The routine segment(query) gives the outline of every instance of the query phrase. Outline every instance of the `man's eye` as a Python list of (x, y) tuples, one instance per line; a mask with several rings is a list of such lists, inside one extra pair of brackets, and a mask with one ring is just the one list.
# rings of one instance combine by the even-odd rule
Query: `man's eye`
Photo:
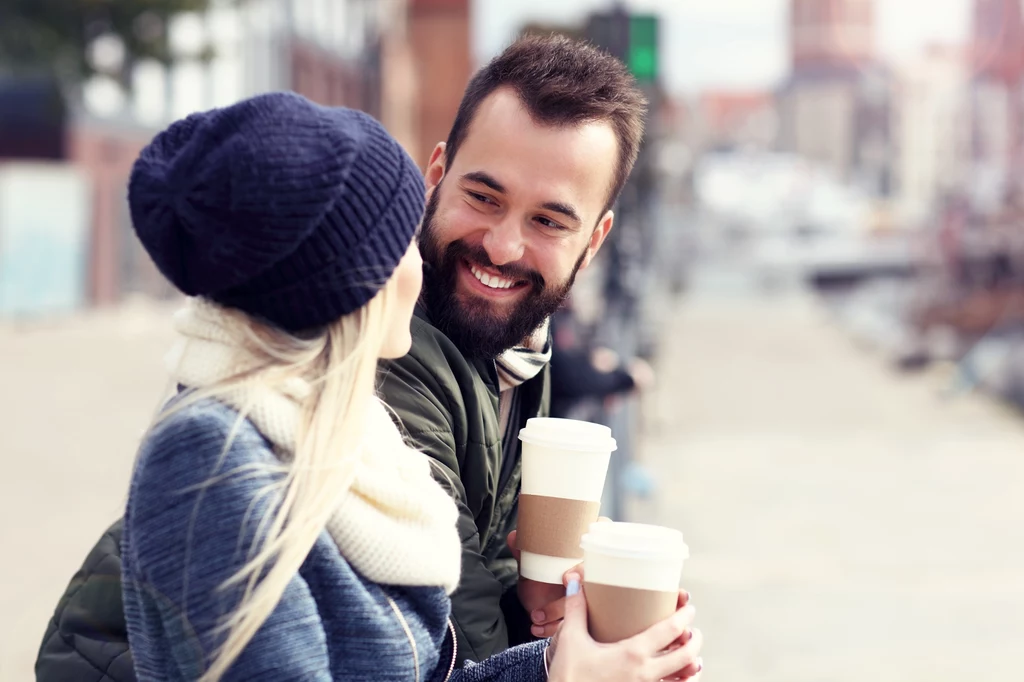
[(555, 229), (562, 229), (562, 226), (554, 222), (547, 218), (541, 216), (541, 217), (536, 218), (537, 222), (538, 222), (545, 227)]
[(476, 201), (483, 203), (488, 203), (488, 204), (492, 203), (488, 196), (469, 191), (468, 194)]

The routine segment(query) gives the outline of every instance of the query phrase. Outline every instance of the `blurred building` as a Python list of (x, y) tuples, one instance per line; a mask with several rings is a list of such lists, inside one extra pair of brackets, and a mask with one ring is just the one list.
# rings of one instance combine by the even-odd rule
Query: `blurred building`
[(969, 107), (970, 55), (962, 46), (931, 46), (919, 57), (902, 66), (898, 74), (898, 101), (894, 114), (895, 135), (899, 142), (896, 169), (898, 205), (903, 217), (914, 224), (930, 218), (949, 194), (961, 188), (968, 179), (970, 164), (970, 111)]
[(249, 0), (243, 8), (223, 7), (214, 11), (226, 15), (238, 15), (239, 23), (213, 17), (205, 23), (223, 56), (207, 68), (207, 78), (217, 80), (217, 72), (229, 73), (242, 63), (238, 90), (212, 88), (210, 106), (270, 90), (291, 89), (322, 103), (361, 109), (377, 117), (423, 167), (437, 142), (445, 140), (473, 68), (470, 50), (470, 0)]
[[(1024, 25), (1020, 0), (972, 0), (970, 41), (959, 69), (951, 58), (933, 74), (931, 92), (946, 100), (953, 98), (953, 82), (960, 84), (963, 113), (958, 115), (959, 173), (945, 174), (938, 163), (937, 177), (950, 176), (947, 191), (937, 200), (933, 254), (940, 266), (933, 275), (929, 300), (916, 313), (915, 321), (922, 329), (937, 328), (952, 329), (962, 340), (1000, 333), (1001, 328), (1019, 327), (1024, 320), (1021, 275), (1024, 270), (1024, 247), (1020, 227), (1024, 217), (1024, 101)], [(930, 122), (922, 117), (916, 125), (927, 126)], [(929, 133), (938, 138), (943, 132), (935, 129)], [(954, 106), (949, 102), (941, 108), (948, 112)], [(932, 143), (933, 151), (939, 151), (939, 144)]]
[(470, 48), (470, 0), (408, 0), (408, 31), (410, 47), (415, 63), (415, 83), (420, 94), (418, 100), (419, 110), (416, 134), (419, 141), (410, 149), (415, 159), (423, 168), (437, 142), (446, 140), (464, 91), (474, 69)]
[(1024, 69), (1024, 53), (1020, 50), (1024, 42), (1024, 26), (1022, 26), (1021, 5), (1019, 0), (973, 0), (972, 25), (972, 43), (971, 58), (974, 75), (980, 79), (997, 81), (1009, 84), (1018, 83)]
[(18, 78), (0, 75), (0, 158), (61, 159), (65, 154), (65, 144), (63, 131), (69, 115), (61, 90), (52, 79), (40, 77), (24, 77)]
[[(74, 258), (82, 260), (77, 293), (59, 299), (93, 306), (114, 303), (135, 292), (158, 297), (171, 292), (135, 239), (126, 205), (126, 185), (134, 159), (156, 132), (172, 120), (196, 111), (225, 105), (264, 91), (292, 90), (320, 103), (361, 109), (378, 118), (423, 167), (435, 143), (445, 139), (471, 72), (468, 0), (248, 0), (244, 3), (216, 0), (208, 13), (177, 16), (169, 27), (172, 46), (180, 60), (169, 70), (152, 63), (137, 63), (133, 69), (133, 93), (126, 93), (99, 78), (85, 85), (83, 99), (63, 105), (50, 82), (0, 81), (0, 163), (8, 164), (6, 179), (19, 170), (11, 164), (42, 159), (74, 169), (87, 194), (79, 210), (89, 212)], [(67, 289), (67, 278), (42, 259), (38, 264), (0, 273), (0, 292), (44, 290), (52, 279)], [(17, 206), (7, 213), (19, 216), (20, 253), (39, 253), (45, 240), (68, 240), (82, 230), (78, 227), (46, 233), (36, 230), (38, 246), (22, 227), (29, 213)], [(205, 44), (215, 48), (212, 59), (192, 58)], [(31, 297), (20, 295), (20, 312), (31, 312)], [(26, 167), (36, 178), (51, 177)], [(54, 176), (54, 188), (68, 179)], [(9, 226), (0, 223), (0, 237)]]
[(893, 157), (891, 127), (892, 83), (887, 69), (874, 56), (875, 20), (873, 0), (790, 0), (790, 36), (791, 74), (778, 93), (780, 119), (779, 146), (782, 150), (797, 153), (831, 170), (839, 179), (852, 182), (874, 196), (888, 196), (892, 189), (892, 169)]
[(970, 96), (972, 115), (972, 152), (975, 178), (973, 192), (976, 206), (984, 213), (990, 213), (998, 209), (1012, 185), (1019, 185), (1020, 172), (1024, 169), (1024, 120), (1022, 77), (1024, 73), (1024, 28), (1019, 0), (974, 0), (971, 51), (972, 78)]
[(159, 274), (137, 241), (132, 228), (126, 200), (127, 179), (137, 156), (152, 137), (155, 131), (127, 116), (99, 117), (78, 109), (66, 132), (68, 161), (81, 171), (89, 186), (91, 213), (87, 252), (85, 300), (94, 306), (114, 303), (132, 294), (164, 296), (170, 293), (170, 287)]
[(716, 150), (747, 148), (767, 150), (775, 146), (779, 128), (778, 113), (774, 93), (766, 92), (706, 91), (700, 95), (697, 107), (698, 124), (701, 128), (701, 136), (706, 146)]
[[(19, 263), (17, 267), (0, 267), (0, 290), (7, 292), (3, 310), (30, 315), (34, 307), (50, 312), (59, 300), (61, 306), (110, 303), (136, 290), (159, 295), (166, 287), (147, 259), (139, 255), (128, 220), (124, 189), (134, 159), (156, 131), (127, 115), (100, 117), (73, 103), (65, 103), (55, 83), (43, 79), (22, 81), (10, 80), (0, 84), (0, 164), (10, 187), (22, 187), (20, 191), (6, 194), (0, 207), (0, 260)], [(26, 266), (28, 255), (45, 251), (64, 254), (60, 259), (40, 258)], [(65, 202), (87, 216), (65, 211), (53, 212), (47, 202)], [(32, 292), (58, 289), (63, 293), (43, 300)], [(76, 273), (74, 281), (68, 279), (68, 272)]]
[(830, 68), (842, 71), (869, 67), (874, 60), (874, 45), (875, 29), (874, 0), (792, 0), (790, 6), (790, 29), (791, 65), (794, 72), (818, 72)]

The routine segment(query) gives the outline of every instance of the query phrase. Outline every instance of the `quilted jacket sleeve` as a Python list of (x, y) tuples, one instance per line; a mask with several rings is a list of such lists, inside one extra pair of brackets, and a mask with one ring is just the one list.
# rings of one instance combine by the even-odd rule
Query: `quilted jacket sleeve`
[(119, 519), (100, 539), (70, 582), (59, 602), (45, 632), (35, 665), (36, 682), (64, 682), (70, 680), (87, 680), (91, 682), (136, 682), (131, 651), (128, 645), (122, 598), (120, 544), (123, 526)]

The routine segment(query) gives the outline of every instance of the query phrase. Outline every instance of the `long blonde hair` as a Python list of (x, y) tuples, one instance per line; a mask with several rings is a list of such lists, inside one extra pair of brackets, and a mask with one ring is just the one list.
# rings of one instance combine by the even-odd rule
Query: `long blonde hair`
[[(200, 682), (213, 682), (220, 679), (240, 655), (279, 602), (290, 580), (298, 571), (336, 507), (340, 496), (352, 485), (360, 448), (364, 442), (365, 413), (373, 395), (378, 358), (388, 330), (389, 310), (395, 294), (393, 277), (367, 305), (331, 324), (313, 337), (301, 338), (268, 326), (241, 312), (225, 311), (225, 326), (236, 343), (260, 362), (254, 369), (194, 391), (158, 417), (163, 419), (200, 400), (221, 398), (254, 386), (275, 388), (296, 377), (308, 380), (312, 390), (302, 405), (293, 456), (287, 467), (280, 468), (283, 477), (272, 487), (278, 498), (275, 511), (260, 521), (258, 535), (246, 564), (223, 584), (223, 590), (245, 585), (238, 607), (222, 622), (226, 637)], [(247, 410), (241, 409), (238, 423), (225, 444), (225, 453)]]

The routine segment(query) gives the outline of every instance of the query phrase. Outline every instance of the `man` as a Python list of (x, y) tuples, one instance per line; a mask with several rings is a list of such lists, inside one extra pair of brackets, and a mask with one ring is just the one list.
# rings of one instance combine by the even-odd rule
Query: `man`
[[(552, 635), (562, 614), (562, 588), (518, 579), (514, 542), (520, 473), (518, 432), (528, 418), (546, 414), (548, 399), (548, 319), (569, 293), (577, 272), (592, 261), (614, 223), (611, 209), (635, 161), (643, 130), (644, 99), (621, 63), (585, 45), (562, 37), (521, 39), (476, 74), (468, 86), (447, 142), (437, 145), (426, 171), (428, 202), (419, 243), (426, 263), (422, 304), (413, 323), (413, 347), (408, 356), (383, 366), (381, 393), (412, 441), (437, 463), (438, 478), (456, 501), (463, 549), (461, 582), (452, 606), (461, 660), (478, 660), (527, 639)], [(120, 526), (116, 524), (94, 549), (62, 599), (44, 639), (36, 666), (37, 680), (92, 679), (133, 680), (121, 613), (118, 551)]]

